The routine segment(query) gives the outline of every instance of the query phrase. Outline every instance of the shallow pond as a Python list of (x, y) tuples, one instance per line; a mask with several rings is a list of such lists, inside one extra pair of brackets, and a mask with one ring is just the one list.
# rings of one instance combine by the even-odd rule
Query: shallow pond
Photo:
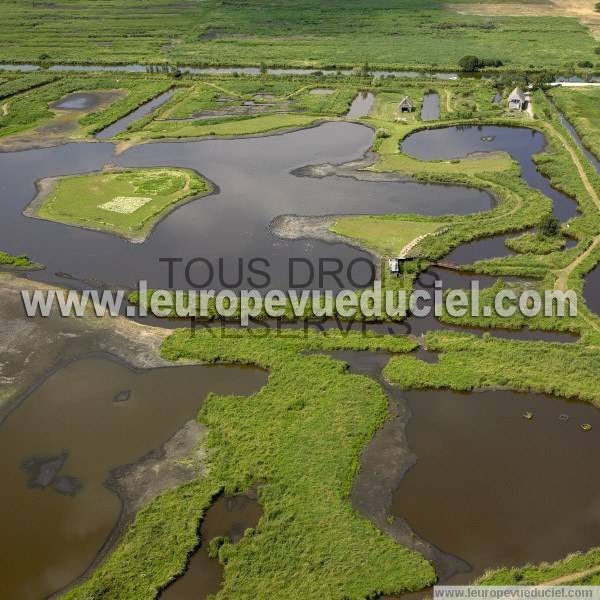
[[(288, 289), (290, 282), (288, 258), (307, 259), (317, 268), (320, 258), (336, 258), (348, 265), (355, 259), (371, 259), (365, 252), (343, 245), (310, 240), (286, 241), (273, 236), (266, 226), (278, 215), (291, 213), (299, 215), (415, 212), (438, 214), (449, 212), (465, 214), (491, 208), (492, 197), (478, 190), (452, 186), (425, 185), (412, 182), (369, 182), (340, 177), (314, 178), (293, 176), (290, 172), (308, 164), (328, 162), (341, 163), (360, 158), (372, 142), (372, 131), (361, 125), (340, 122), (327, 124), (289, 134), (245, 139), (151, 144), (136, 147), (119, 156), (114, 156), (112, 143), (69, 144), (52, 148), (0, 154), (0, 234), (3, 250), (18, 254), (25, 253), (49, 267), (34, 276), (46, 281), (66, 283), (55, 274), (61, 273), (114, 285), (135, 285), (138, 280), (147, 279), (150, 287), (169, 287), (168, 268), (161, 258), (182, 259), (175, 267), (174, 286), (187, 289), (191, 286), (185, 279), (185, 267), (190, 260), (201, 257), (215, 265), (212, 280), (205, 263), (194, 263), (189, 272), (190, 279), (201, 287), (217, 289), (248, 287), (248, 261), (258, 257), (268, 262), (267, 271), (272, 288)], [(34, 181), (46, 177), (99, 170), (107, 163), (129, 166), (176, 166), (196, 169), (218, 186), (218, 193), (184, 205), (161, 221), (145, 243), (136, 245), (111, 235), (25, 217), (21, 213), (35, 194)], [(356, 282), (367, 284), (372, 270), (363, 263), (356, 265), (353, 275)], [(331, 279), (323, 282), (335, 289), (349, 285), (347, 276), (341, 286)], [(243, 281), (238, 284), (239, 260), (243, 262)], [(222, 285), (218, 277), (219, 270), (224, 273)]]
[(209, 508), (202, 522), (199, 533), (200, 541), (200, 547), (192, 554), (184, 574), (167, 587), (159, 596), (160, 600), (202, 600), (209, 594), (216, 594), (220, 588), (223, 575), (223, 568), (217, 558), (210, 558), (208, 552), (208, 542), (217, 537), (226, 537), (233, 543), (237, 543), (243, 536), (246, 529), (256, 527), (263, 513), (255, 492), (233, 496), (220, 496)]
[[(195, 416), (207, 393), (249, 395), (266, 383), (266, 374), (256, 369), (220, 366), (187, 366), (138, 371), (131, 370), (122, 363), (102, 357), (80, 359), (55, 372), (16, 407), (0, 424), (0, 449), (3, 459), (0, 471), (3, 483), (0, 518), (5, 546), (0, 553), (0, 597), (15, 600), (37, 600), (63, 588), (84, 572), (107, 542), (119, 522), (123, 507), (119, 496), (107, 486), (114, 468), (138, 461), (151, 451), (158, 449)], [(144, 484), (140, 492), (148, 491)]]
[(440, 116), (440, 99), (438, 93), (429, 93), (424, 96), (422, 109), (421, 112), (421, 117), (423, 121), (437, 120)]
[(371, 110), (375, 99), (374, 95), (370, 92), (362, 91), (355, 97), (346, 116), (349, 118), (355, 118), (366, 117)]
[[(390, 358), (385, 353), (337, 352), (332, 355), (348, 363), (352, 372), (368, 375), (381, 383), (390, 398), (391, 417), (363, 451), (360, 471), (353, 485), (352, 502), (356, 509), (394, 537), (420, 550), (433, 561), (442, 579), (454, 584), (470, 582), (488, 568), (556, 560), (571, 552), (596, 546), (600, 535), (600, 480), (592, 476), (600, 446), (600, 414), (594, 406), (548, 396), (500, 391), (461, 393), (439, 390), (406, 392), (388, 385), (381, 377), (381, 370)], [(436, 355), (418, 353), (419, 358), (435, 363)], [(593, 430), (585, 433), (579, 426), (584, 423), (592, 424)], [(534, 414), (530, 421), (522, 416), (527, 410)], [(396, 517), (395, 522), (388, 519), (390, 513)]]
[(78, 92), (69, 94), (57, 101), (50, 104), (50, 108), (55, 110), (90, 111), (102, 105), (115, 100), (123, 94), (112, 91), (105, 92)]
[(425, 160), (461, 158), (473, 153), (484, 152), (505, 151), (520, 164), (523, 178), (532, 187), (539, 190), (553, 201), (555, 215), (562, 222), (566, 221), (577, 214), (577, 204), (565, 195), (551, 187), (547, 179), (538, 172), (533, 161), (532, 156), (543, 151), (546, 144), (544, 136), (535, 130), (517, 127), (479, 126), (457, 126), (421, 131), (411, 135), (402, 143), (402, 150), (409, 155)]
[[(597, 545), (600, 534), (600, 480), (592, 476), (600, 447), (600, 414), (594, 406), (538, 395), (513, 393), (505, 391), (464, 394), (441, 391), (417, 391), (405, 393), (411, 415), (407, 431), (409, 447), (418, 455), (416, 465), (410, 469), (393, 495), (392, 514), (402, 517), (417, 534), (447, 553), (460, 557), (471, 565), (472, 571), (452, 578), (451, 583), (469, 582), (489, 568), (557, 560), (574, 551), (585, 550)], [(582, 432), (581, 423), (590, 423), (595, 428), (590, 432)], [(525, 410), (534, 414), (530, 421), (522, 417)], [(568, 415), (568, 420), (561, 420), (561, 415)]]
[(597, 314), (600, 314), (600, 266), (596, 266), (585, 278), (584, 295), (588, 307)]

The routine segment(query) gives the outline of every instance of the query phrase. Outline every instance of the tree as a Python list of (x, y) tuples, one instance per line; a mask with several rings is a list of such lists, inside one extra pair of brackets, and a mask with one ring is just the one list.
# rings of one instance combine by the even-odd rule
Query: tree
[(477, 71), (481, 64), (480, 60), (477, 56), (471, 55), (466, 55), (461, 58), (458, 63), (460, 68), (464, 71), (471, 72)]
[(552, 214), (548, 214), (543, 217), (540, 223), (540, 232), (545, 236), (550, 237), (554, 237), (558, 235), (560, 231), (560, 223), (556, 217)]

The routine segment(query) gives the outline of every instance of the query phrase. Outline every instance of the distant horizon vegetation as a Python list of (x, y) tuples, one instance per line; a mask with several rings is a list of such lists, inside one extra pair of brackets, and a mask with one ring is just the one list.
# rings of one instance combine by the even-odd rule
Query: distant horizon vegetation
[[(131, 0), (108, 0), (100, 5), (90, 0), (72, 0), (64, 5), (42, 0), (29, 3), (9, 0), (3, 3), (3, 18), (0, 24), (0, 63), (71, 64), (172, 64), (204, 66), (252, 66), (318, 68), (351, 68), (367, 63), (376, 69), (459, 70), (466, 53), (479, 58), (480, 66), (516, 70), (558, 69), (563, 71), (600, 68), (600, 44), (576, 18), (560, 16), (483, 16), (460, 13), (449, 3), (432, 0), (373, 0), (366, 6), (362, 2), (334, 0), (324, 4), (314, 0), (304, 0), (300, 4), (286, 0), (275, 0), (266, 5), (258, 0), (208, 0), (199, 4), (190, 0), (179, 2), (175, 11), (170, 0), (150, 0), (142, 4)], [(548, 4), (538, 1), (524, 3), (533, 7)], [(473, 0), (470, 4), (487, 4)]]

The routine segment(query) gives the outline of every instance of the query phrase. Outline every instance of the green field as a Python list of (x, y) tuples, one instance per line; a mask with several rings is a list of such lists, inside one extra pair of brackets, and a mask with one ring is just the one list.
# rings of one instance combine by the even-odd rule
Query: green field
[[(357, 92), (356, 87), (350, 84), (334, 82), (330, 87), (328, 79), (325, 83), (320, 84), (318, 79), (294, 78), (277, 78), (263, 76), (251, 78), (232, 77), (201, 82), (175, 96), (161, 115), (161, 119), (184, 119), (193, 117), (196, 113), (211, 111), (234, 115), (244, 110), (250, 111), (264, 109), (270, 112), (305, 112), (338, 116), (345, 114)], [(313, 93), (314, 88), (318, 90), (322, 85), (330, 93), (324, 94)]]
[[(134, 143), (151, 139), (214, 136), (254, 135), (308, 126), (323, 118), (330, 118), (345, 115), (359, 89), (359, 80), (354, 79), (341, 83), (333, 79), (323, 79), (312, 77), (293, 77), (253, 76), (249, 77), (225, 77), (208, 79), (177, 91), (168, 103), (152, 115), (139, 121), (118, 137)], [(326, 94), (314, 93), (315, 90), (327, 90)]]
[[(61, 137), (81, 138), (100, 130), (131, 111), (139, 105), (173, 86), (172, 80), (164, 76), (138, 75), (118, 75), (99, 73), (84, 75), (51, 76), (41, 73), (24, 75), (0, 86), (0, 94), (4, 91), (4, 98), (0, 103), (4, 108), (0, 113), (0, 138), (5, 138), (51, 124), (49, 130), (39, 132), (39, 138)], [(115, 90), (115, 96), (111, 104), (84, 111), (62, 111), (60, 115), (49, 105), (69, 93), (85, 91), (93, 92)]]
[(214, 136), (233, 136), (261, 134), (307, 126), (319, 120), (319, 116), (283, 114), (281, 115), (269, 115), (246, 118), (231, 119), (220, 122), (159, 122), (155, 121), (138, 134), (134, 134), (131, 139), (135, 142), (151, 139)]
[(305, 0), (300, 3), (287, 0), (275, 0), (267, 5), (261, 0), (206, 0), (200, 3), (184, 0), (175, 4), (168, 0), (152, 0), (142, 3), (132, 0), (110, 0), (100, 3), (89, 0), (71, 0), (58, 4), (44, 0), (32, 3), (9, 0), (4, 2), (0, 33), (0, 62), (105, 63), (171, 63), (218, 65), (285, 65), (301, 67), (336, 67), (361, 65), (366, 62), (378, 67), (456, 69), (460, 58), (466, 54), (500, 60), (512, 68), (546, 67), (563, 68), (583, 60), (595, 61), (594, 48), (596, 44), (587, 30), (574, 19), (554, 17), (485, 17), (459, 15), (438, 0), (376, 0), (369, 2), (334, 0), (325, 4), (316, 0)]
[(138, 169), (134, 170), (112, 171), (64, 177), (48, 183), (48, 196), (42, 192), (34, 203), (33, 215), (43, 219), (115, 233), (132, 241), (143, 241), (149, 234), (159, 219), (189, 198), (209, 193), (211, 186), (197, 174), (181, 169)]
[(578, 88), (566, 88), (558, 87), (551, 90), (550, 94), (556, 104), (577, 131), (586, 147), (592, 151), (596, 157), (600, 158), (600, 87)]
[(358, 241), (367, 248), (374, 249), (382, 256), (396, 256), (408, 244), (419, 237), (433, 233), (441, 227), (443, 223), (427, 222), (421, 222), (379, 219), (373, 216), (350, 216), (338, 218), (330, 230), (342, 236), (351, 238)]

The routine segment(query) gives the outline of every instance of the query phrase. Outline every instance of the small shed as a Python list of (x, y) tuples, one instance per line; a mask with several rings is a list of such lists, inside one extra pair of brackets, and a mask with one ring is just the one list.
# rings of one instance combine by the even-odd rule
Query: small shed
[(516, 87), (509, 96), (508, 101), (508, 106), (509, 110), (525, 110), (527, 107), (527, 100), (524, 94), (520, 88)]
[(388, 259), (389, 272), (399, 277), (403, 271), (403, 267), (406, 261), (411, 260), (405, 256), (399, 256), (401, 257)]
[(405, 96), (402, 100), (399, 105), (399, 109), (400, 113), (411, 112), (414, 110), (414, 105), (412, 101), (409, 96)]

